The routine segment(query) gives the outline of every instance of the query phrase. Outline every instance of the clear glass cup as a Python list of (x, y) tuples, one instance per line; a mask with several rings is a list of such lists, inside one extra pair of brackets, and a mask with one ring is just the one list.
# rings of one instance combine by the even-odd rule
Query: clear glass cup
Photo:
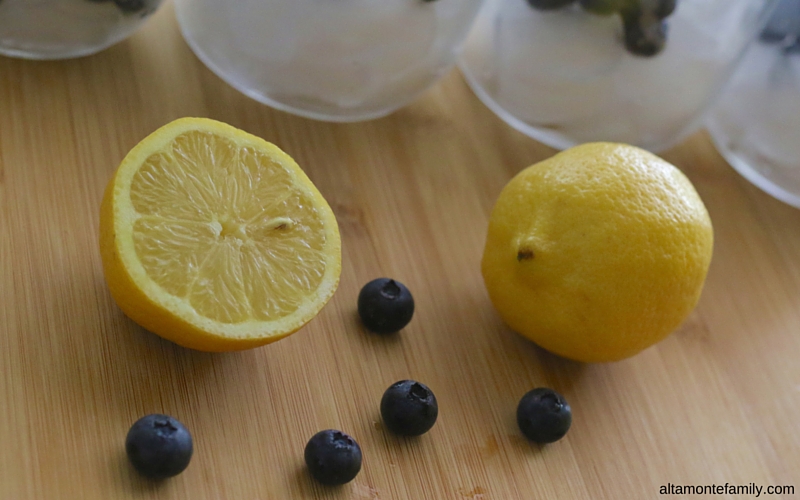
[(88, 55), (98, 52), (122, 40), (133, 33), (159, 6), (162, 0), (0, 0), (0, 55), (30, 59), (63, 59)]
[(800, 0), (782, 0), (759, 40), (750, 48), (727, 88), (708, 118), (707, 127), (718, 150), (739, 173), (767, 193), (795, 207), (800, 207), (800, 96)]
[(465, 38), (483, 0), (175, 0), (177, 16), (184, 37), (195, 53), (212, 71), (241, 92), (270, 106), (302, 116), (329, 121), (359, 121), (383, 116), (405, 105), (439, 79), (454, 65), (457, 51)]
[[(502, 119), (523, 133), (555, 148), (564, 149), (579, 143), (600, 140), (629, 143), (654, 151), (663, 150), (675, 144), (701, 126), (703, 115), (732, 73), (746, 48), (766, 20), (775, 0), (679, 0), (675, 2), (650, 0), (487, 0), (463, 49), (458, 65), (477, 96)], [(622, 9), (605, 16), (590, 12), (584, 6), (618, 5)], [(566, 4), (550, 10), (538, 10), (531, 5)], [(659, 7), (668, 10), (656, 13)]]

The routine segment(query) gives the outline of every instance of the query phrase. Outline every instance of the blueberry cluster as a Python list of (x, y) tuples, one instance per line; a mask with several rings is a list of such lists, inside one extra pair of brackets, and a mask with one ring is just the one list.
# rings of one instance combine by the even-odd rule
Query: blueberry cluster
[[(361, 289), (358, 299), (358, 312), (365, 327), (372, 332), (383, 334), (394, 333), (405, 327), (411, 320), (414, 310), (413, 296), (403, 283), (389, 278), (379, 278), (369, 282)], [(423, 384), (408, 380), (394, 383), (385, 393), (381, 402), (381, 414), (388, 429), (396, 434), (413, 436), (422, 434), (432, 427), (438, 414), (438, 405), (432, 392)], [(565, 435), (571, 424), (571, 409), (562, 396), (550, 389), (538, 388), (527, 393), (519, 403), (517, 411), (518, 424), (524, 435), (534, 442), (547, 443), (556, 441)], [(609, 6), (627, 0), (604, 0), (600, 1), (580, 0), (584, 8), (595, 8), (597, 13), (613, 13)], [(571, 3), (565, 0), (528, 0), (542, 8), (555, 8)], [(671, 7), (662, 3), (660, 14), (670, 15), (676, 6), (673, 0)]]
[[(438, 404), (432, 391), (424, 384), (411, 380), (403, 380), (391, 385), (385, 392), (381, 400), (380, 409), (385, 426), (390, 432), (402, 436), (417, 436), (423, 434), (432, 428), (438, 416)], [(355, 439), (341, 431), (330, 429), (315, 434), (306, 445), (304, 457), (309, 472), (314, 479), (325, 485), (341, 485), (353, 480), (361, 469), (362, 455), (361, 449)]]
[[(124, 445), (133, 468), (146, 477), (159, 480), (177, 475), (187, 469), (193, 453), (193, 440), (188, 430), (181, 422), (167, 415), (153, 414), (141, 418), (131, 426)], [(385, 428), (394, 435), (410, 437), (419, 436), (432, 429), (437, 420), (439, 412), (438, 402), (433, 392), (426, 384), (413, 380), (401, 380), (386, 388), (380, 402), (380, 413)], [(309, 474), (323, 485), (341, 485), (351, 481), (360, 473), (363, 457), (361, 448), (353, 437), (340, 430), (329, 429), (314, 433), (304, 448), (304, 458)], [(414, 310), (413, 297), (406, 286), (394, 279), (380, 278), (366, 283), (358, 296), (358, 311), (366, 328), (380, 334), (394, 333), (405, 327), (411, 320)], [(523, 435), (532, 441), (543, 444), (555, 442), (563, 437), (570, 428), (572, 420), (571, 408), (561, 395), (549, 388), (537, 388), (525, 394), (517, 405), (517, 423)]]
[(585, 11), (598, 15), (620, 15), (623, 23), (625, 48), (631, 53), (638, 56), (651, 57), (662, 51), (666, 43), (667, 35), (667, 24), (666, 20), (675, 10), (677, 6), (677, 0), (527, 0), (532, 7), (538, 10), (553, 10), (563, 8), (578, 2)]
[[(439, 411), (437, 399), (429, 387), (421, 382), (410, 380), (401, 380), (391, 385), (384, 393), (380, 402), (380, 411), (383, 424), (388, 431), (399, 436), (419, 436), (429, 431), (437, 421)], [(388, 278), (378, 278), (367, 283), (360, 291), (357, 302), (358, 312), (363, 324), (367, 330), (380, 334), (396, 333), (411, 322), (414, 311), (414, 299), (408, 288), (401, 282)], [(325, 430), (314, 435), (305, 448), (305, 460), (310, 474), (322, 484), (333, 485), (345, 484), (355, 478), (361, 468), (362, 454), (359, 445), (352, 437), (338, 430)], [(571, 425), (572, 415), (570, 406), (561, 395), (549, 388), (537, 388), (525, 394), (519, 402), (516, 413), (518, 426), (525, 437), (534, 442), (542, 444), (555, 442), (565, 436)]]
[(800, 53), (800, 0), (781, 0), (775, 9), (767, 24), (760, 34), (761, 41), (772, 44), (780, 44), (782, 50), (786, 53)]

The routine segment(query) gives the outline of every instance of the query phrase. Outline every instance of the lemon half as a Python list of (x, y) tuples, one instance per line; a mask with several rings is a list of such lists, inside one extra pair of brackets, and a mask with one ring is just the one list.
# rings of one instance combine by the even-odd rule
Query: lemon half
[(145, 328), (179, 345), (203, 351), (226, 351), (250, 348), (276, 341), (298, 330), (314, 317), (333, 295), (338, 285), (341, 268), (341, 241), (336, 219), (328, 203), (293, 159), (269, 142), (223, 123), (203, 118), (183, 118), (167, 124), (141, 141), (123, 160), (105, 191), (100, 214), (100, 247), (104, 273), (113, 298), (126, 315)]

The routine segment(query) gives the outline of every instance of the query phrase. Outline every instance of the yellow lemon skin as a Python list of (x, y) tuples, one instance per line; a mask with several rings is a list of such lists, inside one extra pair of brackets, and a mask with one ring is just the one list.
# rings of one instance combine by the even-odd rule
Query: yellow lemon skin
[[(341, 268), (341, 241), (335, 217), (327, 202), (296, 163), (276, 146), (226, 124), (203, 118), (183, 118), (167, 124), (143, 140), (127, 154), (107, 186), (101, 204), (99, 222), (99, 246), (105, 279), (112, 297), (127, 316), (144, 328), (179, 345), (196, 350), (218, 352), (247, 349), (271, 343), (292, 334), (314, 318), (333, 295), (338, 285)], [(274, 218), (266, 209), (274, 200), (250, 196), (256, 207), (245, 206), (245, 186), (269, 175), (278, 175), (279, 182), (270, 187), (274, 199), (291, 195), (302, 201), (303, 214), (287, 211), (270, 229), (282, 229), (283, 249), (289, 248), (293, 241), (299, 241), (299, 252), (310, 252), (307, 242), (291, 234), (292, 216), (299, 221), (293, 229), (320, 245), (314, 252), (318, 276), (312, 289), (304, 289), (292, 281), (308, 280), (297, 263), (291, 269), (302, 278), (280, 275), (278, 269), (272, 277), (293, 297), (293, 309), (271, 317), (265, 312), (229, 320), (204, 314), (209, 304), (170, 292), (169, 287), (179, 289), (194, 278), (174, 271), (155, 269), (158, 260), (141, 253), (154, 247), (163, 252), (168, 268), (170, 256), (181, 252), (194, 258), (192, 245), (200, 243), (186, 234), (202, 234), (203, 251), (212, 254), (227, 243), (217, 221), (218, 216), (237, 216), (235, 209), (246, 212), (253, 227), (259, 224), (259, 234), (243, 223), (240, 238), (253, 240), (266, 231), (261, 215)], [(175, 233), (169, 242), (173, 248), (137, 229), (137, 223), (148, 219), (160, 221), (159, 216), (150, 214), (169, 213), (169, 207), (159, 206), (156, 196), (141, 189), (150, 175), (156, 185), (181, 186), (181, 182), (196, 182), (197, 172), (207, 168), (210, 172), (205, 188), (222, 190), (216, 198), (207, 193), (203, 206), (192, 207), (194, 220), (173, 222), (168, 216), (162, 216), (164, 227), (191, 228), (194, 232)], [(244, 167), (229, 158), (224, 166), (234, 174), (226, 176), (218, 173), (219, 165), (207, 165), (175, 145), (188, 137), (200, 145), (195, 150), (209, 149), (199, 141), (207, 139), (232, 150), (246, 152), (250, 162)], [(226, 278), (242, 297), (263, 282), (263, 276), (238, 272)], [(184, 155), (184, 163), (194, 161), (194, 170), (188, 176), (175, 159), (177, 151)], [(247, 182), (239, 182), (235, 196), (221, 196), (232, 192), (230, 177), (244, 175)], [(153, 276), (154, 269), (168, 275), (173, 282), (168, 283)], [(208, 270), (208, 275), (225, 277), (228, 268)], [(185, 196), (174, 198), (185, 212), (188, 202)], [(298, 261), (290, 251), (278, 264)], [(245, 241), (238, 248), (253, 248), (253, 241)], [(214, 261), (199, 254), (197, 262)], [(225, 186), (214, 185), (211, 179), (220, 179)], [(200, 264), (194, 266), (195, 273), (202, 271)], [(308, 225), (301, 218), (314, 218)], [(165, 188), (168, 197), (175, 195)]]
[(591, 143), (574, 147), (521, 171), (504, 187), (492, 211), (481, 265), (483, 278), (492, 303), (509, 327), (547, 350), (564, 357), (583, 362), (605, 362), (625, 359), (660, 341), (677, 328), (694, 309), (700, 297), (711, 260), (713, 248), (713, 230), (709, 214), (694, 187), (679, 169), (645, 150), (624, 144)]

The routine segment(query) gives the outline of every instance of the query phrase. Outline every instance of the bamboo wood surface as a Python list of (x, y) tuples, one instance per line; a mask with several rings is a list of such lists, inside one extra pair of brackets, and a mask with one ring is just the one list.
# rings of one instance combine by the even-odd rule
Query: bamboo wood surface
[[(505, 328), (489, 302), (478, 270), (489, 213), (502, 186), (519, 170), (555, 153), (500, 122), (471, 94), (456, 70), (410, 106), (384, 119), (358, 124), (322, 124), (275, 111), (240, 95), (205, 68), (182, 41), (169, 4), (131, 39), (93, 57), (61, 62), (0, 61), (0, 499), (232, 499), (499, 500), (528, 499), (658, 499), (662, 484), (800, 485), (800, 362), (800, 211), (777, 202), (743, 180), (721, 159), (702, 132), (663, 155), (688, 173), (707, 205), (715, 226), (715, 255), (699, 307), (679, 330), (657, 346), (621, 363), (585, 366), (552, 356)], [(274, 142), (296, 159), (332, 204), (344, 238), (341, 288), (320, 315), (297, 334), (265, 348), (230, 354), (204, 354), (177, 347), (139, 328), (120, 312), (106, 290), (99, 259), (97, 225), (101, 192), (125, 152), (158, 126), (182, 116), (206, 116), (226, 122)], [(182, 475), (159, 484), (140, 479), (128, 465), (122, 445), (131, 422), (154, 411), (182, 419), (196, 438), (193, 462)], [(394, 438), (381, 427), (378, 404), (384, 389), (403, 377), (420, 380), (434, 389), (440, 403), (440, 419), (429, 434), (413, 439)], [(381, 337), (362, 331), (354, 308), (361, 285), (378, 276), (393, 276), (410, 286), (418, 305), (413, 321), (399, 336)], [(309, 436), (328, 427), (350, 432), (362, 445), (365, 466), (355, 481), (338, 489), (313, 484), (303, 468), (302, 451)], [(531, 446), (519, 434), (514, 417), (517, 400), (535, 386), (551, 386), (564, 394), (574, 409), (574, 427), (563, 441), (544, 447)]]

